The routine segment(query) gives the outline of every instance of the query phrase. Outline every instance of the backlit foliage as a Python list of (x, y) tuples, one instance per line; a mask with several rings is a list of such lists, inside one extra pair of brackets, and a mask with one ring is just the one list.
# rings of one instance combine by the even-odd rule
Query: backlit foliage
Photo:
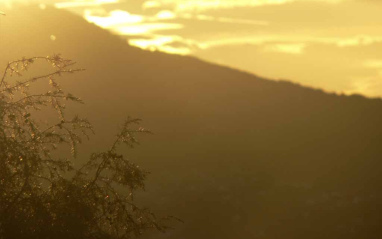
[[(157, 221), (154, 215), (149, 210), (137, 207), (134, 203), (133, 197), (135, 190), (144, 189), (144, 182), (148, 174), (116, 151), (120, 143), (132, 147), (137, 144), (136, 133), (150, 133), (144, 128), (133, 128), (141, 121), (137, 119), (127, 119), (109, 150), (91, 155), (89, 160), (80, 168), (75, 168), (70, 160), (58, 157), (57, 149), (66, 144), (70, 146), (73, 155), (75, 156), (77, 147), (83, 137), (87, 137), (93, 130), (91, 125), (86, 119), (76, 116), (70, 119), (66, 117), (65, 111), (66, 103), (71, 102), (82, 103), (81, 99), (63, 91), (57, 80), (60, 76), (81, 71), (83, 69), (73, 69), (74, 62), (57, 55), (53, 56), (26, 58), (8, 63), (1, 77), (0, 86), (0, 239), (16, 238), (20, 239), (27, 238), (132, 238), (151, 228), (164, 231), (165, 227)], [(53, 71), (44, 75), (28, 78), (24, 78), (26, 72), (32, 64), (39, 61), (52, 67)], [(35, 112), (52, 108), (57, 113), (56, 122), (43, 124)], [(49, 82), (50, 89), (38, 94), (32, 88), (36, 82)]]

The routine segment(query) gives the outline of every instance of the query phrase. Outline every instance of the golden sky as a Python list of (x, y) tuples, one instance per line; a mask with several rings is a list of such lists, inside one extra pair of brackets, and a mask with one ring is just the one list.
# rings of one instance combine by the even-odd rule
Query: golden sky
[[(351, 94), (358, 93), (373, 97), (382, 97), (382, 5), (379, 1), (367, 0), (151, 0), (147, 1), (133, 0), (80, 0), (76, 1), (38, 0), (28, 2), (38, 3), (43, 9), (46, 4), (53, 4), (58, 8), (67, 9), (81, 15), (88, 21), (117, 34), (125, 36), (130, 45), (153, 51), (161, 51), (173, 54), (193, 55), (209, 61), (243, 70), (274, 79), (285, 79), (305, 85), (325, 89), (326, 91)], [(22, 0), (0, 0), (0, 2), (10, 5), (16, 2), (26, 2)]]

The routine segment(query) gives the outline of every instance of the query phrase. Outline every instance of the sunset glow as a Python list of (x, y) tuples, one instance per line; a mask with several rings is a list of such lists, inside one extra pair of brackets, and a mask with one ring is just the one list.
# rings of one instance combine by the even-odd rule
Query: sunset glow
[(0, 239), (155, 239), (382, 239), (382, 160), (382, 0), (0, 0), (0, 131)]
[[(382, 81), (381, 74), (382, 68), (380, 63), (382, 59), (381, 47), (382, 40), (380, 11), (382, 7), (380, 3), (351, 0), (156, 0), (144, 1), (137, 5), (121, 0), (55, 1), (35, 1), (40, 5), (53, 4), (56, 8), (66, 9), (82, 15), (86, 20), (112, 32), (125, 37), (129, 44), (150, 51), (160, 51), (171, 54), (193, 55), (209, 61), (229, 66), (274, 79), (287, 79), (307, 85), (341, 93), (361, 93), (370, 96), (382, 96), (382, 86), (377, 82)], [(336, 69), (327, 76), (321, 68), (330, 67), (329, 62), (336, 65)], [(27, 2), (20, 0), (9, 1), (2, 2), (8, 6), (13, 3)], [(368, 72), (358, 78), (354, 71), (361, 71)], [(289, 64), (283, 64), (279, 59), (283, 59)]]

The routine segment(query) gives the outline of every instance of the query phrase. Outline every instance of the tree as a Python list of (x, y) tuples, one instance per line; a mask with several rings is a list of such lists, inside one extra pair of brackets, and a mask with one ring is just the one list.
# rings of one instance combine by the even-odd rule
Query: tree
[[(133, 199), (134, 191), (144, 188), (144, 183), (147, 173), (118, 153), (118, 146), (123, 143), (132, 148), (137, 142), (136, 134), (151, 133), (142, 127), (133, 127), (140, 123), (140, 119), (127, 118), (110, 149), (104, 152), (93, 153), (83, 166), (76, 169), (68, 158), (62, 159), (57, 156), (56, 150), (66, 144), (71, 147), (71, 153), (75, 156), (77, 147), (83, 137), (87, 137), (93, 130), (88, 120), (77, 116), (68, 120), (65, 113), (65, 103), (70, 102), (83, 103), (80, 99), (62, 89), (57, 80), (60, 76), (81, 71), (83, 69), (71, 69), (75, 63), (58, 55), (53, 56), (26, 58), (8, 63), (0, 80), (0, 239), (47, 238), (130, 238), (140, 235), (143, 231), (153, 228), (163, 232), (166, 228), (162, 220), (158, 220), (148, 209), (136, 207)], [(36, 62), (51, 65), (53, 72), (25, 79), (25, 71)], [(57, 113), (56, 122), (44, 123), (35, 115), (37, 110), (52, 109)], [(30, 86), (48, 79), (50, 89), (41, 93), (34, 92)]]

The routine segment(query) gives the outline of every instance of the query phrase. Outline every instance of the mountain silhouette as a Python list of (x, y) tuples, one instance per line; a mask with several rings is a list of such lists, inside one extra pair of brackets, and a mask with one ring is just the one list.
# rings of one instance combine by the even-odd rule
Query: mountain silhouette
[[(49, 8), (42, 10), (36, 7), (9, 10), (2, 20), (0, 31), (0, 64), (23, 57), (50, 55), (56, 53), (78, 62), (78, 67), (85, 68), (85, 72), (71, 75), (60, 81), (64, 89), (83, 99), (86, 105), (71, 106), (69, 114), (77, 113), (88, 118), (95, 127), (96, 135), (81, 148), (79, 160), (91, 152), (105, 149), (118, 131), (118, 127), (128, 115), (143, 118), (143, 126), (153, 131), (153, 135), (141, 137), (141, 145), (133, 150), (126, 150), (126, 154), (135, 162), (152, 173), (147, 181), (147, 191), (139, 196), (140, 202), (162, 215), (173, 215), (182, 219), (185, 223), (173, 224), (174, 228), (165, 234), (147, 234), (146, 238), (244, 238), (296, 238), (381, 238), (382, 139), (382, 100), (370, 99), (359, 95), (345, 96), (306, 87), (286, 81), (273, 81), (233, 69), (205, 62), (196, 58), (145, 51), (129, 46), (126, 41), (66, 11)], [(46, 68), (37, 68), (32, 74), (43, 72)]]

